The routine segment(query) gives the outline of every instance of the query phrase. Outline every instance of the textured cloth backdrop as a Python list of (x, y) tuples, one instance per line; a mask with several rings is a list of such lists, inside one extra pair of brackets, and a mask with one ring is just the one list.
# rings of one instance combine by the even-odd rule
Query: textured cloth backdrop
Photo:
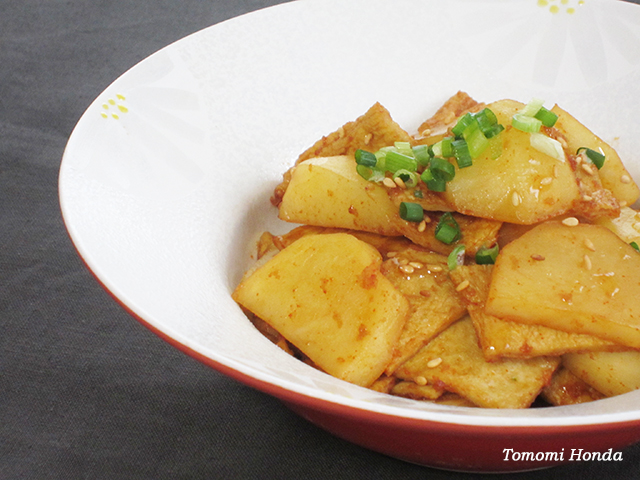
[[(62, 223), (57, 196), (58, 169), (67, 138), (84, 110), (117, 76), (162, 47), (200, 29), (247, 12), (283, 2), (262, 0), (164, 0), (144, 2), (133, 0), (0, 0), (0, 480), (27, 479), (295, 479), (441, 479), (470, 478), (462, 474), (438, 471), (407, 464), (357, 447), (334, 437), (293, 414), (277, 400), (235, 382), (174, 349), (129, 316), (95, 281), (75, 252)], [(637, 478), (640, 461), (640, 445), (625, 450), (623, 463), (583, 463), (513, 476), (524, 479)]]

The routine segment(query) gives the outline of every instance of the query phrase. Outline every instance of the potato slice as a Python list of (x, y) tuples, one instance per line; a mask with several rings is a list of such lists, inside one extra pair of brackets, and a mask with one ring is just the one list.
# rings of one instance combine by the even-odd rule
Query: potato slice
[(605, 398), (603, 394), (599, 392), (565, 368), (561, 366), (553, 376), (549, 385), (544, 388), (541, 393), (541, 397), (550, 404), (556, 406), (571, 405), (589, 402)]
[[(439, 213), (432, 214), (433, 219), (421, 232), (418, 223), (403, 221), (398, 214), (399, 206), (394, 189), (388, 192), (386, 187), (364, 180), (356, 171), (354, 158), (346, 156), (318, 158), (305, 161), (295, 167), (289, 185), (279, 206), (279, 217), (288, 222), (331, 228), (353, 229), (388, 236), (404, 235), (415, 243), (440, 253), (448, 254), (456, 245), (447, 245), (435, 239), (435, 230)], [(454, 215), (460, 226), (464, 242), (471, 255), (481, 246), (495, 243), (501, 223), (496, 221), (467, 216), (455, 213)]]
[(609, 145), (593, 133), (570, 114), (556, 105), (550, 110), (559, 116), (554, 127), (563, 133), (567, 143), (567, 149), (571, 154), (575, 154), (579, 147), (587, 147), (605, 154), (606, 159), (602, 168), (597, 172), (604, 187), (612, 192), (616, 199), (626, 205), (632, 205), (640, 196), (640, 190), (629, 174), (616, 151)]
[(398, 209), (389, 198), (385, 187), (365, 180), (357, 173), (355, 159), (348, 156), (335, 156), (337, 157), (315, 158), (304, 162), (295, 167), (289, 184), (279, 206), (279, 218), (289, 222), (328, 227), (336, 227), (362, 230), (387, 235), (400, 235)]
[(626, 347), (590, 335), (570, 333), (539, 325), (531, 325), (505, 320), (485, 313), (485, 304), (489, 291), (492, 269), (492, 265), (463, 265), (450, 272), (451, 279), (458, 286), (469, 285), (465, 288), (459, 289), (459, 293), (465, 304), (472, 319), (484, 356), (490, 361), (504, 357), (515, 358), (531, 358), (539, 356), (548, 356), (561, 355), (568, 352), (581, 352), (597, 350), (620, 350)]
[(563, 356), (563, 366), (585, 382), (606, 396), (613, 396), (629, 392), (640, 388), (640, 351), (628, 351), (626, 352), (595, 352), (580, 354), (570, 354)]
[(381, 271), (408, 300), (410, 304), (410, 313), (394, 350), (393, 357), (386, 369), (386, 374), (391, 375), (398, 366), (411, 357), (433, 338), (455, 321), (462, 317), (466, 311), (457, 294), (454, 286), (447, 274), (447, 258), (436, 253), (426, 252), (411, 248), (399, 253), (383, 263)]
[[(355, 120), (344, 125), (334, 132), (322, 138), (300, 155), (296, 161), (296, 165), (306, 160), (319, 157), (340, 156), (344, 155), (353, 157), (356, 150), (360, 148), (375, 151), (383, 147), (392, 145), (397, 141), (411, 142), (411, 136), (399, 126), (391, 117), (387, 109), (376, 102), (367, 112)], [(283, 175), (283, 180), (275, 189), (270, 202), (277, 207), (282, 199), (290, 181), (294, 166)]]
[(312, 235), (301, 238), (280, 252), (241, 283), (233, 293), (234, 300), (267, 322), (323, 370), (336, 377), (361, 386), (368, 386), (380, 377), (391, 358), (394, 346), (404, 325), (409, 309), (408, 301), (380, 272), (381, 256), (374, 248), (350, 235), (339, 233), (323, 235)]
[(585, 224), (567, 226), (559, 222), (547, 222), (536, 227), (504, 247), (496, 262), (485, 310), (487, 314), (524, 323), (543, 325), (572, 333), (589, 334), (634, 348), (640, 347), (640, 254), (610, 231), (602, 226)]
[(533, 148), (530, 144), (530, 135), (511, 127), (511, 117), (525, 105), (511, 100), (503, 100), (487, 105), (498, 117), (498, 122), (505, 126), (505, 130), (491, 141), (501, 142), (501, 153), (497, 158), (493, 158), (493, 151), (490, 147), (474, 161), (472, 166), (461, 169), (456, 168), (455, 178), (447, 184), (446, 199), (457, 211), (469, 215), (518, 224), (533, 224), (562, 214), (569, 210), (579, 197), (579, 192), (573, 172), (568, 162), (561, 162)]
[(548, 382), (559, 363), (559, 357), (540, 357), (532, 359), (510, 359), (487, 363), (479, 346), (471, 318), (465, 317), (452, 325), (433, 340), (397, 370), (395, 376), (405, 380), (412, 380), (418, 377), (424, 377), (430, 385), (443, 388), (463, 396), (478, 406), (489, 408), (525, 408), (531, 405), (541, 390)]

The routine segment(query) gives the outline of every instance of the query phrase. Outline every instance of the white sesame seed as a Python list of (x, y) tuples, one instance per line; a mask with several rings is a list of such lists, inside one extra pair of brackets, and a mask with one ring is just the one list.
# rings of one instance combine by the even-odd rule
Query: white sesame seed
[(420, 386), (424, 386), (428, 383), (426, 378), (423, 376), (419, 376), (414, 379), (414, 383), (415, 383)]
[(403, 265), (398, 268), (405, 273), (409, 274), (414, 273), (414, 269), (412, 266), (408, 265)]
[(558, 165), (554, 165), (553, 170), (553, 177), (556, 178), (558, 177), (559, 169)]
[(592, 264), (591, 260), (589, 256), (585, 254), (584, 257), (584, 261), (585, 267), (587, 270), (591, 270), (592, 266)]
[(631, 183), (631, 178), (627, 175), (625, 174), (620, 177), (621, 184), (622, 183), (627, 184)]
[(553, 177), (544, 177), (540, 182), (541, 185), (550, 185), (553, 181), (554, 180)]
[(399, 187), (403, 189), (406, 189), (406, 186), (403, 180), (399, 177), (395, 177), (393, 180), (395, 184)]
[(465, 280), (456, 286), (456, 291), (458, 291), (459, 292), (464, 290), (470, 286), (470, 284), (469, 280)]
[(584, 243), (585, 247), (590, 250), (592, 251), (596, 251), (595, 247), (593, 243), (590, 239), (586, 238), (585, 237)]
[(588, 174), (589, 175), (594, 175), (595, 173), (593, 169), (590, 165), (586, 163), (582, 163), (581, 166), (582, 170)]
[(363, 141), (365, 145), (369, 145), (369, 144), (371, 140), (373, 135), (369, 133), (365, 135)]
[(587, 194), (585, 194), (582, 196), (582, 200), (586, 202), (593, 200), (593, 197)]
[(533, 254), (529, 257), (532, 259), (537, 261), (541, 261), (545, 260), (545, 257), (539, 254)]
[(423, 220), (418, 224), (417, 230), (420, 232), (424, 232), (426, 229), (426, 222), (427, 221)]
[(562, 224), (564, 224), (566, 226), (576, 226), (579, 224), (579, 220), (577, 218), (573, 217), (568, 217), (563, 220), (562, 219)]
[(421, 132), (421, 136), (426, 137), (430, 135), (432, 130), (427, 128)]
[(521, 201), (521, 198), (517, 191), (514, 191), (511, 198), (513, 206), (517, 206), (520, 205)]
[(413, 262), (409, 262), (409, 265), (414, 268), (416, 269), (420, 269), (423, 268), (423, 264), (418, 262), (412, 261)]
[(428, 362), (427, 365), (428, 368), (434, 368), (438, 366), (442, 363), (442, 358), (438, 357), (438, 358), (433, 359)]
[(431, 272), (438, 273), (443, 271), (444, 269), (443, 267), (438, 265), (433, 265), (435, 266), (429, 266), (428, 268)]
[(391, 251), (387, 253), (387, 257), (390, 258), (396, 257), (398, 254), (399, 253), (395, 251)]
[(427, 224), (431, 222), (431, 218), (426, 214), (424, 216), (424, 220)]
[(383, 185), (389, 188), (395, 188), (396, 186), (396, 184), (391, 178), (387, 177), (382, 181)]

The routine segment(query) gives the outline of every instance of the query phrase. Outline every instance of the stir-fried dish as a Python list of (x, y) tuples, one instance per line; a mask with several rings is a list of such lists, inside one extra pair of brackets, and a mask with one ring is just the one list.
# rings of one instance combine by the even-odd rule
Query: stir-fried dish
[(640, 216), (632, 207), (640, 191), (615, 150), (557, 104), (548, 110), (538, 98), (524, 104), (510, 99), (484, 104), (459, 91), (412, 134), (402, 129), (380, 103), (302, 152), (271, 198), (280, 219), (299, 225), (283, 236), (265, 232), (258, 243), (258, 260), (232, 294), (259, 331), (288, 353), (337, 378), (384, 393), (450, 405), (502, 408), (578, 404), (640, 389)]

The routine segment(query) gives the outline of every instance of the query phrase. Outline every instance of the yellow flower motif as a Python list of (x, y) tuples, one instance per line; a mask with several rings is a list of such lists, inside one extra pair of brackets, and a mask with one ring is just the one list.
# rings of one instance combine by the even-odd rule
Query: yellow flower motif
[[(477, 71), (487, 71), (492, 75), (530, 89), (550, 88), (556, 91), (565, 90), (575, 91), (594, 87), (623, 77), (640, 69), (640, 34), (637, 27), (640, 23), (640, 7), (626, 2), (603, 2), (584, 0), (485, 0), (480, 2), (473, 0), (459, 0), (451, 10), (457, 21), (458, 38), (463, 49), (469, 53)], [(458, 3), (464, 4), (463, 10)]]
[(124, 114), (128, 113), (128, 109), (125, 105), (126, 97), (120, 94), (116, 94), (116, 99), (110, 98), (105, 101), (102, 106), (101, 116), (105, 119), (114, 118), (112, 119), (119, 120), (120, 118), (120, 114)]
[(559, 2), (554, 0), (537, 0), (537, 6), (544, 8), (548, 8), (549, 12), (553, 14), (563, 13), (572, 14), (576, 13), (576, 8), (584, 5), (587, 0), (560, 0)]

